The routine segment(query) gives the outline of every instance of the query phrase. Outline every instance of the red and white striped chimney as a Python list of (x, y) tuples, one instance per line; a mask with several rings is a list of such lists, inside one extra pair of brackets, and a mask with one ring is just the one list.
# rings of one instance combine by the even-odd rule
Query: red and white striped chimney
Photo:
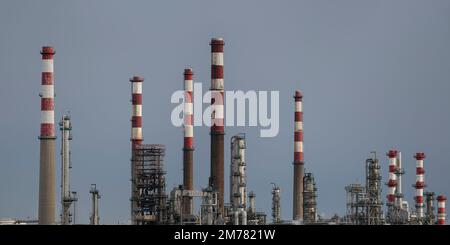
[(132, 84), (132, 119), (131, 117), (132, 124), (131, 133), (132, 149), (135, 150), (136, 146), (141, 145), (143, 139), (142, 138), (142, 83), (144, 79), (138, 76), (135, 76), (129, 80)]
[(293, 166), (294, 164), (293, 199), (293, 220), (298, 220), (303, 218), (303, 181), (304, 169), (303, 146), (303, 123), (302, 100), (302, 94), (300, 91), (296, 91), (294, 96), (295, 102), (295, 122), (294, 129), (295, 127), (294, 136), (294, 159)]
[(211, 142), (211, 164), (210, 183), (214, 191), (218, 191), (218, 205), (219, 211), (217, 212), (224, 216), (224, 58), (224, 40), (221, 38), (213, 38), (210, 43), (211, 47), (211, 86), (210, 90), (211, 94), (211, 126), (210, 130)]
[(416, 182), (414, 186), (416, 190), (416, 197), (415, 195), (417, 217), (419, 218), (423, 218), (424, 216), (423, 192), (424, 186), (425, 188), (424, 178), (424, 174), (425, 172), (423, 162), (425, 155), (423, 152), (419, 152), (414, 155), (416, 162)]
[(184, 91), (185, 89), (184, 98), (184, 103), (185, 101), (184, 108), (184, 148), (192, 149), (194, 147), (193, 144), (193, 77), (194, 73), (193, 73), (192, 69), (185, 69), (184, 72)]
[[(193, 156), (194, 146), (193, 141), (194, 137), (193, 130), (193, 77), (194, 73), (193, 73), (192, 69), (184, 69), (184, 91), (185, 89), (184, 98), (184, 136), (183, 159), (183, 184), (184, 190), (193, 190)], [(183, 204), (183, 214), (189, 215), (193, 214), (193, 199), (189, 196), (185, 196)]]
[(42, 77), (41, 94), (40, 92), (41, 100), (41, 120), (40, 137), (55, 137), (54, 118), (54, 95), (53, 62), (53, 57), (55, 53), (53, 47), (43, 47), (41, 52), (42, 56), (43, 69), (42, 70)]
[(136, 149), (141, 145), (143, 140), (142, 135), (142, 84), (144, 79), (138, 76), (134, 76), (129, 80), (131, 83), (131, 90), (132, 96), (131, 103), (132, 101), (131, 132), (131, 191), (131, 216), (132, 224), (137, 224), (135, 212), (137, 208), (137, 202), (138, 190), (136, 184), (137, 173), (135, 165), (139, 161)]
[(389, 158), (389, 177), (388, 184), (387, 182), (388, 188), (387, 200), (388, 205), (394, 205), (395, 197), (395, 192), (397, 184), (397, 177), (396, 172), (395, 174), (397, 163), (396, 165), (397, 158), (397, 154), (398, 154), (397, 150), (393, 149), (386, 154)]
[(43, 47), (41, 52), (42, 58), (42, 67), (41, 90), (40, 94), (41, 100), (41, 111), (40, 134), (40, 165), (39, 188), (39, 203), (38, 214), (39, 224), (55, 224), (56, 201), (55, 196), (56, 188), (55, 184), (56, 180), (55, 171), (55, 142), (54, 111), (54, 88), (53, 65), (53, 57), (55, 53), (53, 47), (47, 46)]
[(445, 196), (441, 195), (437, 197), (438, 205), (438, 218), (437, 216), (438, 221), (438, 225), (445, 225), (446, 216), (445, 205), (447, 198)]

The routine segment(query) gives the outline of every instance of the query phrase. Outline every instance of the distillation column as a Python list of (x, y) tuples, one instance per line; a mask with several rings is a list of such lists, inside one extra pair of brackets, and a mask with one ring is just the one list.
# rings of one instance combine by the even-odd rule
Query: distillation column
[(42, 71), (41, 90), (40, 94), (41, 100), (41, 117), (40, 134), (39, 138), (40, 142), (40, 164), (39, 187), (39, 203), (38, 214), (39, 224), (44, 225), (48, 225), (55, 224), (56, 205), (55, 188), (56, 177), (55, 174), (55, 138), (56, 140), (54, 124), (54, 88), (53, 65), (53, 57), (55, 53), (53, 47), (46, 46), (42, 48)]
[(402, 153), (399, 151), (397, 155), (397, 163), (395, 172), (397, 177), (397, 183), (395, 191), (395, 204), (398, 210), (399, 209), (403, 209), (403, 196), (404, 198), (402, 191), (402, 176), (404, 173), (404, 171), (402, 165)]
[(239, 134), (231, 137), (231, 154), (230, 177), (230, 201), (232, 208), (232, 212), (234, 212), (234, 223), (237, 224), (245, 225), (247, 221), (246, 219), (247, 215), (246, 206), (246, 193), (247, 195), (246, 186), (246, 170), (245, 151), (246, 147), (245, 134)]
[(240, 134), (232, 137), (231, 140), (231, 155), (230, 178), (230, 201), (233, 209), (241, 208), (246, 208), (246, 169), (245, 152), (246, 144), (245, 139), (245, 135)]
[(213, 38), (210, 43), (211, 47), (211, 89), (210, 87), (211, 95), (211, 127), (210, 131), (211, 141), (210, 149), (211, 155), (211, 162), (210, 185), (212, 186), (213, 190), (218, 192), (218, 213), (223, 216), (224, 212), (224, 133), (224, 83), (223, 68), (224, 62), (223, 58), (224, 44), (224, 40), (221, 38)]
[(424, 213), (423, 194), (423, 190), (425, 186), (424, 179), (424, 174), (425, 172), (423, 162), (425, 155), (423, 152), (419, 152), (414, 155), (416, 162), (416, 182), (413, 186), (416, 190), (415, 200), (416, 202), (416, 206), (415, 204), (417, 217), (419, 222), (424, 218)]
[(144, 79), (138, 76), (134, 76), (134, 77), (130, 79), (131, 84), (132, 100), (131, 98), (132, 106), (131, 129), (131, 200), (131, 218), (132, 224), (136, 224), (135, 210), (137, 210), (137, 199), (138, 191), (136, 187), (136, 169), (135, 165), (138, 161), (137, 157), (136, 152), (137, 147), (141, 145), (143, 140), (142, 135), (142, 84)]
[(63, 115), (61, 122), (59, 123), (61, 132), (61, 195), (61, 208), (62, 206), (61, 215), (61, 224), (66, 225), (71, 224), (71, 211), (70, 213), (71, 204), (77, 200), (75, 196), (71, 195), (70, 186), (70, 177), (71, 161), (70, 157), (71, 155), (70, 146), (70, 142), (72, 139), (71, 129), (72, 131), (71, 119), (69, 115)]
[[(183, 159), (183, 190), (194, 190), (193, 181), (193, 159), (194, 147), (193, 143), (194, 139), (193, 126), (193, 73), (192, 69), (184, 69), (184, 91), (185, 89), (184, 98), (184, 136)], [(182, 213), (186, 215), (192, 215), (194, 211), (193, 204), (193, 198), (190, 196), (185, 196), (183, 200), (183, 209)]]
[(294, 145), (294, 159), (293, 166), (294, 164), (293, 199), (293, 220), (299, 220), (303, 218), (303, 182), (304, 170), (303, 147), (303, 124), (302, 101), (302, 95), (300, 91), (296, 91), (294, 96), (295, 102), (295, 122)]
[(273, 223), (275, 224), (280, 223), (281, 219), (281, 208), (280, 199), (281, 201), (280, 193), (281, 191), (279, 187), (273, 183), (272, 196), (272, 215)]

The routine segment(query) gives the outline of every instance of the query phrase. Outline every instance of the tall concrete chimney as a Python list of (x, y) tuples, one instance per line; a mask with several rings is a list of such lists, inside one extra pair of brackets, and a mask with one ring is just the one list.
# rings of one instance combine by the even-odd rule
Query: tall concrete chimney
[[(183, 159), (183, 190), (194, 190), (193, 177), (193, 158), (194, 148), (193, 141), (194, 137), (193, 128), (193, 73), (192, 69), (184, 69), (184, 91), (185, 89), (184, 98), (184, 136)], [(191, 196), (186, 196), (183, 200), (183, 215), (193, 215), (193, 200)]]
[(296, 91), (294, 96), (295, 102), (295, 122), (294, 145), (294, 159), (293, 166), (294, 164), (293, 199), (293, 220), (299, 220), (303, 218), (303, 183), (304, 169), (303, 146), (303, 123), (302, 100), (302, 95), (300, 91)]
[(218, 191), (218, 213), (224, 216), (224, 133), (224, 89), (223, 62), (224, 40), (221, 38), (213, 38), (210, 43), (211, 47), (211, 89), (210, 87), (211, 95), (211, 127), (210, 131), (211, 141), (211, 147), (210, 151), (211, 155), (211, 163), (210, 184), (214, 191)]
[(136, 171), (135, 164), (138, 160), (136, 154), (136, 148), (141, 145), (143, 140), (142, 135), (142, 84), (144, 80), (143, 77), (135, 76), (130, 79), (131, 85), (132, 100), (131, 98), (132, 106), (131, 129), (131, 218), (132, 224), (136, 224), (136, 217), (134, 213), (137, 209), (137, 205), (138, 191), (136, 187)]
[(53, 57), (55, 53), (53, 47), (46, 46), (43, 47), (41, 52), (42, 58), (42, 76), (41, 91), (40, 95), (41, 99), (41, 119), (40, 134), (39, 138), (40, 142), (40, 164), (39, 187), (39, 203), (38, 214), (39, 224), (44, 225), (48, 225), (55, 224), (56, 203), (55, 194), (56, 188), (55, 183), (56, 179), (55, 172), (55, 138), (56, 140), (54, 124), (54, 88), (53, 65)]

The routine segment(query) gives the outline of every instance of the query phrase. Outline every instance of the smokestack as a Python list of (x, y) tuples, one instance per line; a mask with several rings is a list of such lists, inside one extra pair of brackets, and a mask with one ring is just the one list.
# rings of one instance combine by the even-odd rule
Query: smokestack
[(56, 210), (55, 189), (55, 138), (56, 140), (54, 124), (54, 88), (53, 65), (53, 57), (55, 53), (53, 47), (47, 46), (43, 47), (41, 52), (42, 56), (42, 76), (41, 91), (40, 95), (41, 99), (41, 123), (39, 141), (40, 139), (40, 165), (39, 188), (39, 203), (38, 214), (39, 224), (46, 225), (55, 224), (55, 214)]
[(213, 38), (210, 43), (211, 47), (211, 89), (210, 87), (211, 95), (211, 127), (210, 131), (211, 139), (211, 164), (210, 183), (214, 191), (218, 191), (218, 213), (222, 215), (224, 214), (224, 133), (224, 89), (223, 62), (224, 40), (221, 38)]
[[(185, 89), (184, 98), (185, 105), (184, 108), (184, 136), (183, 159), (183, 190), (194, 190), (193, 181), (193, 153), (194, 149), (193, 142), (194, 137), (193, 130), (193, 73), (192, 69), (184, 69), (184, 91)], [(193, 201), (192, 197), (188, 196), (184, 197), (183, 208), (183, 214), (189, 215), (193, 214)]]
[(144, 78), (137, 76), (135, 76), (129, 80), (131, 83), (132, 101), (131, 99), (132, 105), (131, 130), (131, 183), (131, 216), (132, 224), (136, 224), (136, 216), (134, 215), (134, 211), (137, 210), (137, 204), (138, 192), (136, 186), (136, 174), (135, 163), (138, 162), (136, 151), (137, 147), (141, 145), (143, 140), (142, 135), (142, 85)]
[(416, 190), (416, 194), (415, 199), (416, 203), (415, 208), (416, 206), (417, 217), (421, 220), (424, 216), (423, 194), (423, 188), (425, 187), (424, 178), (424, 172), (425, 174), (423, 163), (423, 159), (425, 158), (425, 154), (423, 152), (419, 152), (414, 155), (416, 162), (416, 182), (414, 186)]
[(303, 181), (304, 169), (303, 146), (303, 124), (302, 101), (302, 95), (300, 91), (296, 91), (294, 96), (295, 102), (295, 121), (294, 144), (294, 161), (293, 163), (294, 167), (293, 200), (293, 220), (298, 220), (303, 218)]
[(445, 196), (441, 195), (437, 197), (438, 205), (438, 225), (445, 225), (446, 215), (445, 207), (445, 203), (447, 199)]
[(393, 149), (386, 154), (389, 158), (389, 179), (387, 184), (388, 186), (387, 205), (390, 207), (394, 206), (396, 188), (397, 184), (397, 175), (395, 174), (396, 170), (396, 166), (397, 154), (398, 154), (397, 150)]

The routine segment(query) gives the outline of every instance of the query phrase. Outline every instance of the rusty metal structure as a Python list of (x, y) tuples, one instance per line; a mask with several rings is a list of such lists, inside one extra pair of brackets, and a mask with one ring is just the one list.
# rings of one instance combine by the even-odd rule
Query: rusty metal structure
[(136, 225), (159, 224), (165, 224), (167, 217), (167, 201), (165, 177), (166, 173), (164, 167), (165, 146), (158, 144), (143, 144), (135, 147), (133, 163), (135, 178), (132, 185), (136, 187), (132, 195), (132, 201), (136, 204), (132, 214)]

